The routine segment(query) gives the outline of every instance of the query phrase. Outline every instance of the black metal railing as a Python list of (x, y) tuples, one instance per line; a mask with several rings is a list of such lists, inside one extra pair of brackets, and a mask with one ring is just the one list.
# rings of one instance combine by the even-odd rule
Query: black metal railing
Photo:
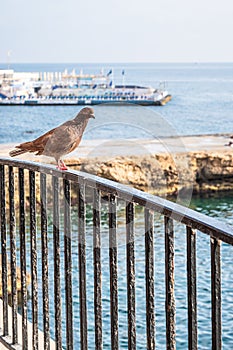
[[(159, 333), (156, 323), (156, 299), (155, 286), (156, 282), (155, 263), (156, 252), (154, 241), (156, 236), (154, 215), (160, 214), (164, 219), (157, 219), (163, 229), (164, 243), (164, 276), (165, 281), (164, 310), (165, 335), (163, 348), (176, 349), (176, 324), (175, 226), (176, 222), (181, 223), (186, 237), (186, 259), (187, 289), (182, 291), (187, 300), (187, 346), (182, 348), (198, 349), (198, 315), (196, 244), (197, 231), (210, 237), (211, 285), (211, 299), (212, 349), (221, 349), (222, 344), (221, 309), (221, 243), (233, 245), (232, 229), (216, 220), (164, 199), (85, 173), (74, 171), (61, 172), (51, 166), (2, 158), (0, 162), (1, 260), (1, 278), (2, 290), (0, 311), (2, 320), (0, 340), (7, 348), (14, 349), (63, 349), (100, 349), (105, 348), (150, 349), (161, 348), (156, 344)], [(119, 260), (119, 239), (126, 245), (125, 278), (123, 272), (118, 272)], [(119, 293), (126, 287), (126, 305), (123, 311), (127, 316), (125, 324), (120, 324), (123, 316), (119, 317)], [(139, 228), (142, 238), (138, 249), (135, 233), (138, 211), (144, 210), (144, 224)], [(145, 325), (145, 345), (138, 345), (139, 334)], [(138, 283), (143, 283), (141, 300), (137, 300), (137, 287)], [(118, 230), (119, 215), (124, 229), (119, 237)], [(142, 318), (138, 309), (140, 303), (146, 306)], [(108, 236), (107, 249), (102, 240)], [(86, 263), (91, 260), (93, 268)], [(143, 273), (145, 282), (140, 281)], [(108, 321), (103, 328), (105, 317)], [(106, 248), (109, 252), (106, 260)], [(90, 235), (93, 240), (90, 244)]]

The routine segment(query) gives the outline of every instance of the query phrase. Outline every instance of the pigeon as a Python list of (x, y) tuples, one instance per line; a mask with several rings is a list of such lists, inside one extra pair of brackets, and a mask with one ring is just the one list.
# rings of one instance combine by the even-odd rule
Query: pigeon
[(16, 148), (8, 154), (12, 157), (26, 153), (26, 152), (35, 153), (35, 155), (43, 155), (51, 157), (54, 157), (57, 163), (57, 168), (60, 170), (66, 170), (68, 169), (62, 159), (65, 155), (71, 152), (76, 149), (79, 145), (81, 141), (84, 131), (90, 118), (95, 118), (93, 109), (89, 107), (85, 107), (80, 111), (74, 119), (67, 121), (61, 125), (47, 132), (33, 141), (26, 142), (14, 147)]

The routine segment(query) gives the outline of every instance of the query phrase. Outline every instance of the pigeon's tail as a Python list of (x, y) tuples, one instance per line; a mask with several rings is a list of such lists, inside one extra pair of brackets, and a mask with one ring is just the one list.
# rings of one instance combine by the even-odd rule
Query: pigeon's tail
[(13, 157), (23, 154), (27, 152), (34, 152), (32, 145), (33, 145), (33, 142), (29, 141), (29, 142), (22, 143), (19, 145), (18, 145), (14, 147), (16, 148), (9, 152), (9, 154), (12, 158)]
[(27, 152), (27, 150), (19, 149), (15, 149), (11, 151), (10, 150), (9, 154), (12, 158), (13, 157), (23, 154)]

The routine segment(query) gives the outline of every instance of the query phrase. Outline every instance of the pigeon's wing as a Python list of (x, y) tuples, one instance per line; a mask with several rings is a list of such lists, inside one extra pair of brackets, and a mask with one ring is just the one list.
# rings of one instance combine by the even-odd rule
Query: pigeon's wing
[(31, 151), (35, 152), (37, 151), (39, 155), (41, 151), (42, 153), (44, 149), (45, 148), (47, 143), (49, 139), (56, 129), (56, 128), (53, 129), (47, 132), (31, 142), (33, 150)]
[(73, 125), (73, 121), (68, 121), (63, 124), (47, 132), (39, 137), (33, 141), (34, 148), (35, 148), (34, 152), (38, 152), (35, 154), (40, 155), (48, 153), (45, 151), (48, 150), (50, 147), (51, 143), (54, 143), (54, 140), (58, 139), (57, 140), (57, 144), (60, 143), (60, 140), (62, 136), (64, 136), (66, 130), (69, 126)]
[(35, 147), (45, 147), (47, 143), (49, 138), (55, 133), (58, 131), (56, 130), (62, 129), (67, 126), (73, 125), (73, 120), (68, 120), (70, 121), (67, 121), (61, 125), (50, 130), (33, 141)]
[(44, 148), (44, 150), (42, 154), (51, 156), (55, 156), (57, 158), (66, 154), (70, 153), (76, 146), (80, 142), (79, 138), (79, 134), (78, 134), (76, 129), (74, 128), (72, 123), (66, 124), (66, 123), (55, 129), (51, 135), (50, 135)]

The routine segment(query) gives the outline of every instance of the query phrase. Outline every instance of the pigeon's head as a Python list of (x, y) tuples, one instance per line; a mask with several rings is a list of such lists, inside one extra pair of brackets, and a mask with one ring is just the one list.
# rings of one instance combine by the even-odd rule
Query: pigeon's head
[(74, 120), (78, 122), (82, 121), (83, 120), (88, 120), (90, 118), (95, 118), (94, 111), (92, 108), (88, 107), (84, 107), (77, 115)]

